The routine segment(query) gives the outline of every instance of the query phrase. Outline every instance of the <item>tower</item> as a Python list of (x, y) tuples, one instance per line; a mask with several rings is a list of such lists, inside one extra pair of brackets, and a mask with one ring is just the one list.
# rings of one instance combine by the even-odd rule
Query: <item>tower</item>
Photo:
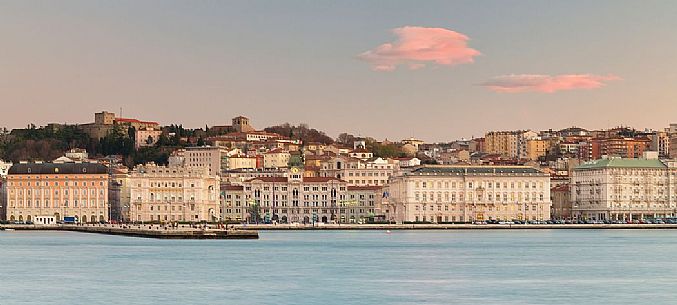
[(232, 119), (232, 127), (238, 132), (248, 132), (255, 131), (255, 129), (250, 125), (250, 121), (249, 118), (243, 116), (239, 116)]

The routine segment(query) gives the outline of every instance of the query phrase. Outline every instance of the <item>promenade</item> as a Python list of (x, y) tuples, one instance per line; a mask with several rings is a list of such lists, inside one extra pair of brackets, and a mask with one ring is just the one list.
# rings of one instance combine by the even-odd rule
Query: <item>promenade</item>
[(339, 224), (325, 224), (318, 223), (313, 224), (240, 224), (232, 226), (237, 229), (262, 230), (530, 230), (537, 229), (541, 230), (562, 229), (584, 229), (588, 230), (593, 229), (677, 229), (677, 224)]
[(46, 225), (4, 224), (0, 226), (0, 230), (26, 230), (49, 231), (68, 231), (137, 237), (165, 239), (258, 239), (258, 232), (250, 229), (246, 230), (232, 228), (226, 229), (214, 228), (199, 226), (192, 227), (188, 225), (180, 225), (176, 227), (157, 225), (114, 224), (90, 224), (76, 225), (72, 224)]

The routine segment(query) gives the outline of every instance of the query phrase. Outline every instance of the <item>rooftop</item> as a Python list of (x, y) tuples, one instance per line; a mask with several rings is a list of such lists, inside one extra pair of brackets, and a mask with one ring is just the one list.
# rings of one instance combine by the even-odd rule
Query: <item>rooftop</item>
[(107, 167), (98, 163), (18, 163), (20, 164), (15, 164), (9, 169), (8, 174), (11, 175), (34, 174), (107, 174), (108, 172)]
[(536, 168), (525, 166), (476, 166), (454, 165), (425, 165), (415, 169), (409, 174), (414, 175), (449, 175), (472, 174), (535, 174), (544, 175), (546, 174)]
[(664, 163), (659, 160), (655, 159), (647, 159), (613, 158), (611, 159), (602, 159), (586, 162), (574, 168), (576, 170), (598, 169), (605, 168), (649, 168), (662, 169), (667, 167)]

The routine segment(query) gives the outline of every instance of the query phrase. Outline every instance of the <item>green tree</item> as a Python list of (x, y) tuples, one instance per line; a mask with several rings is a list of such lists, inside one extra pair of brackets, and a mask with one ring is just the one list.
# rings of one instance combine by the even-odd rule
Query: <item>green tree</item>
[(260, 214), (260, 204), (257, 202), (255, 202), (250, 205), (248, 209), (248, 213), (250, 214), (250, 221), (255, 221), (255, 223), (258, 223), (260, 219), (261, 215)]

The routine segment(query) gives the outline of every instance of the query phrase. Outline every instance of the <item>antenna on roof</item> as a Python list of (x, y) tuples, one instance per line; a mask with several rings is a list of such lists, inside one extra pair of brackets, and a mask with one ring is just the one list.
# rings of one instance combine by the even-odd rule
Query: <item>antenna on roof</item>
[(122, 106), (121, 108), (120, 106), (120, 113), (119, 115), (122, 119), (123, 115)]

